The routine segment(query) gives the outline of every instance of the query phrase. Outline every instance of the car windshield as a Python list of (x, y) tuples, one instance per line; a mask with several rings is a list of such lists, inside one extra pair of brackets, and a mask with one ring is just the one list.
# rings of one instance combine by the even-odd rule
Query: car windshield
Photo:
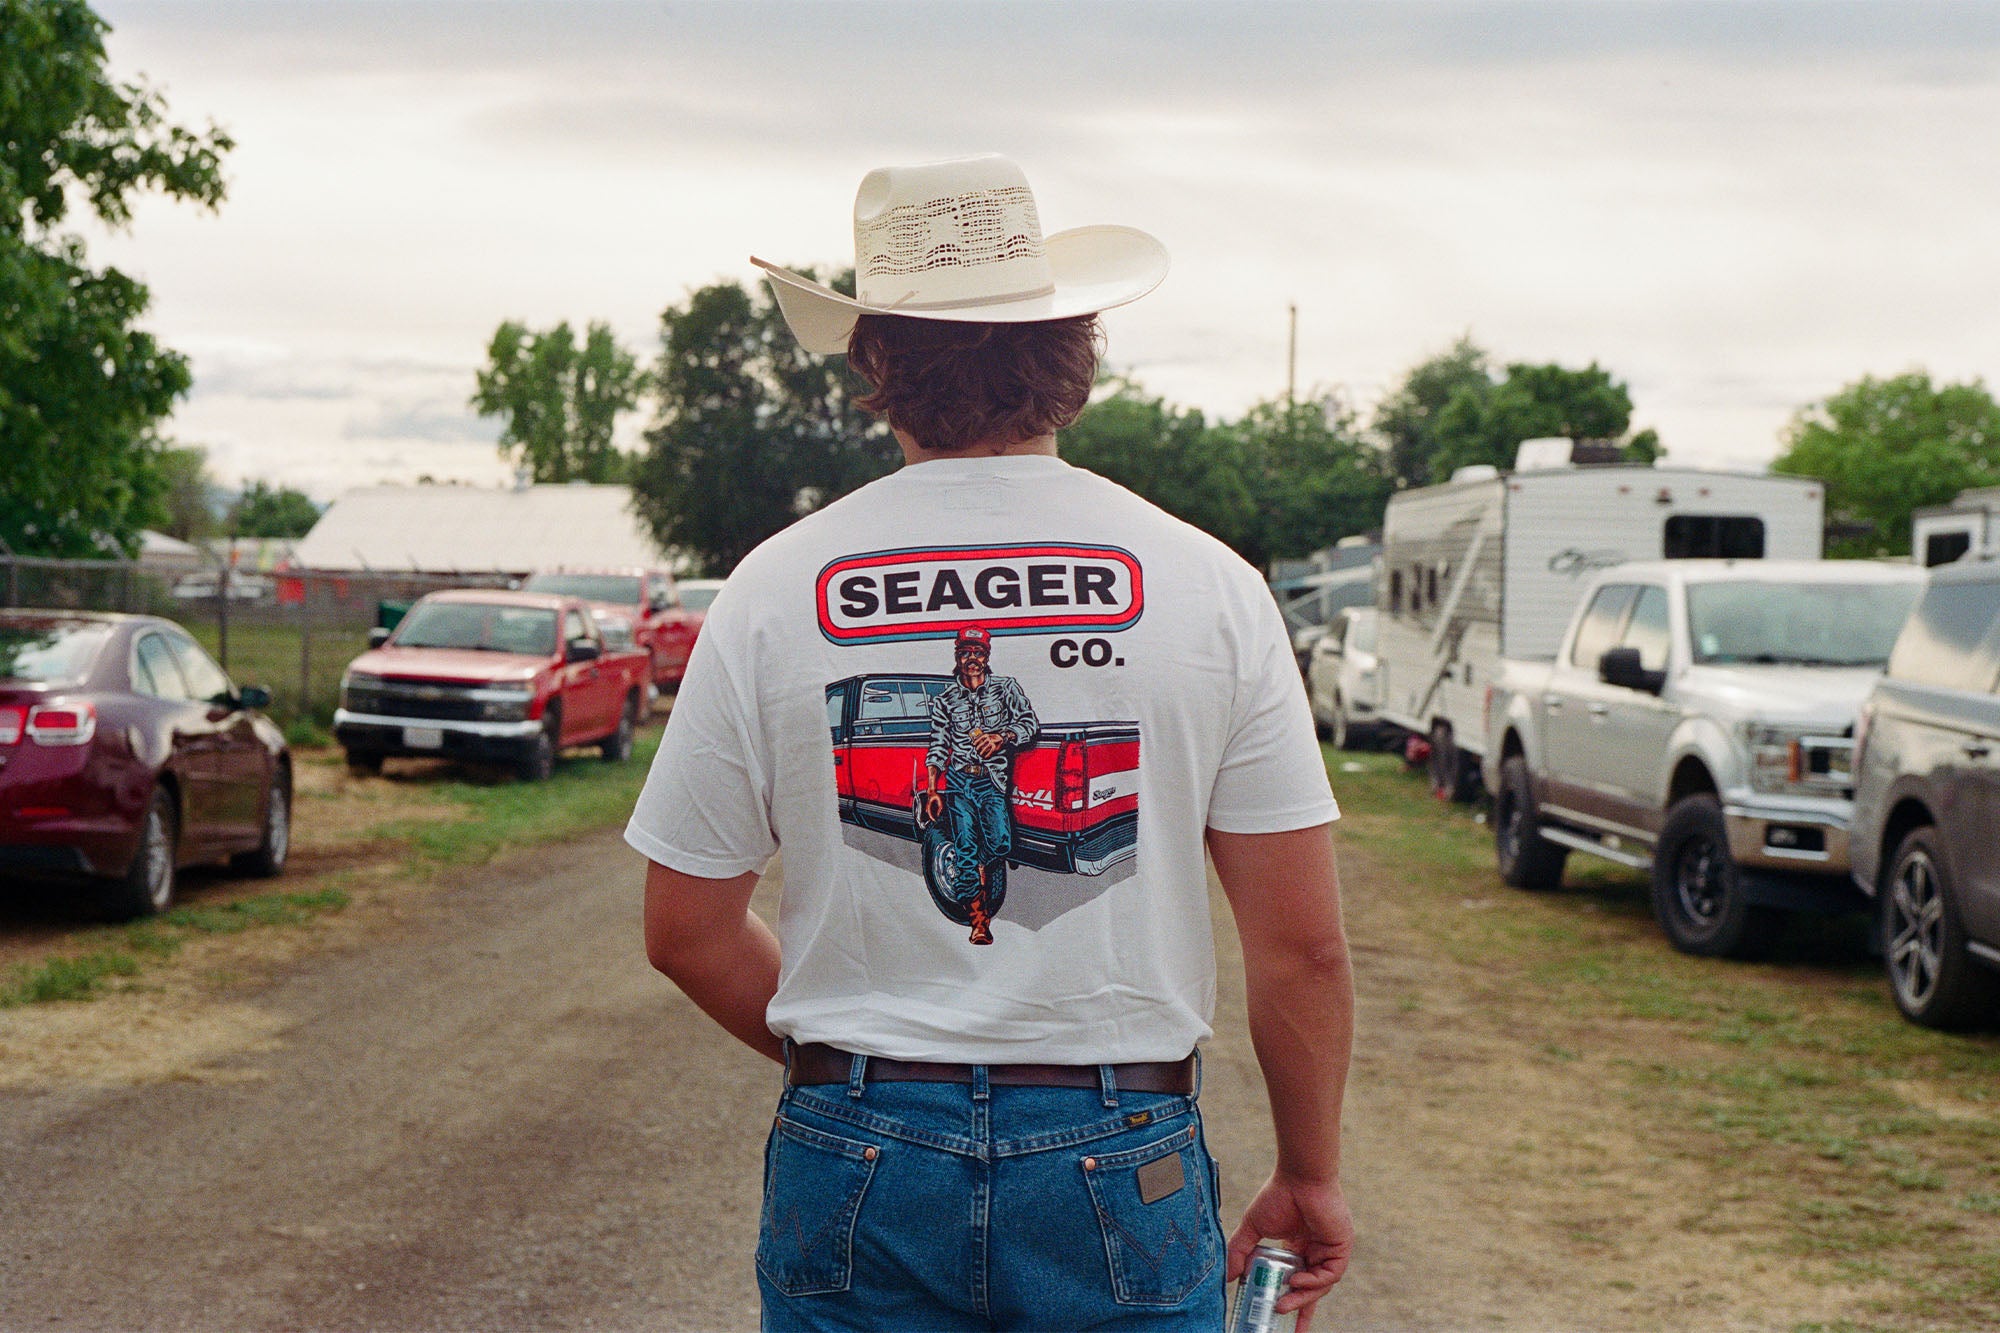
[(110, 635), (110, 628), (104, 624), (74, 621), (39, 621), (0, 624), (0, 679), (56, 685), (74, 684), (87, 675), (100, 647)]
[(1695, 662), (1709, 664), (1777, 664), (1840, 667), (1883, 667), (1892, 647), (1923, 586), (1918, 582), (1874, 584), (1836, 583), (1775, 583), (1743, 581), (1691, 584), (1687, 592), (1690, 635)]
[(713, 601), (720, 590), (720, 586), (692, 585), (684, 583), (679, 586), (679, 599), (684, 608), (693, 611), (705, 611)]
[(399, 647), (473, 649), (542, 656), (553, 655), (557, 644), (557, 616), (553, 610), (480, 602), (444, 601), (418, 603), (403, 619), (391, 641)]
[(538, 573), (530, 576), (522, 586), (522, 590), (573, 596), (588, 600), (629, 605), (636, 605), (641, 599), (641, 579), (634, 576), (603, 575), (572, 573)]

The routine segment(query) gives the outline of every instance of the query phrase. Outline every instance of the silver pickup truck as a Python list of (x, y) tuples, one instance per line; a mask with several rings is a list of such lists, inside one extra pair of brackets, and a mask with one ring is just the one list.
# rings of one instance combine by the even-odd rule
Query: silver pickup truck
[(1522, 889), (1554, 887), (1573, 849), (1652, 872), (1654, 913), (1675, 947), (1694, 954), (1750, 956), (1770, 943), (1788, 911), (1859, 907), (1848, 873), (1854, 721), (1924, 583), (1915, 567), (1856, 561), (1675, 560), (1624, 564), (1602, 572), (1587, 586), (1553, 662), (1506, 661), (1488, 697), (1484, 782), (1495, 795), (1496, 853), (1503, 880)]

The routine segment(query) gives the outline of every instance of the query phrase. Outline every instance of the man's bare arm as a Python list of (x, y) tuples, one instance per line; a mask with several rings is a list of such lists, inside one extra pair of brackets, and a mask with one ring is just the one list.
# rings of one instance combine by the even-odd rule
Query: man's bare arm
[(780, 957), (779, 943), (768, 925), (749, 909), (750, 899), (760, 877), (755, 871), (730, 879), (709, 879), (685, 874), (649, 861), (646, 884), (644, 918), (646, 952), (650, 963), (673, 981), (694, 1003), (735, 1037), (775, 1061), (783, 1062), (783, 1042), (766, 1026), (766, 1011), (777, 986)]
[(1208, 845), (1243, 942), (1250, 1033), (1270, 1098), (1277, 1146), (1276, 1170), (1248, 1208), (1229, 1244), (1229, 1278), (1240, 1276), (1259, 1237), (1283, 1237), (1305, 1257), (1280, 1310), (1300, 1308), (1299, 1330), (1306, 1330), (1314, 1304), (1345, 1272), (1353, 1244), (1353, 1227), (1339, 1182), (1341, 1108), (1353, 1041), (1353, 989), (1330, 831), (1325, 825), (1283, 833), (1247, 835), (1208, 831)]

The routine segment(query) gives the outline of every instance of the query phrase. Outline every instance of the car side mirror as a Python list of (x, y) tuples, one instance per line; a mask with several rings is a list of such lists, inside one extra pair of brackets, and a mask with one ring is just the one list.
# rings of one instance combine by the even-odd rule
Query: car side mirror
[(265, 687), (246, 685), (239, 689), (237, 699), (240, 706), (248, 709), (265, 710), (269, 708), (272, 700), (271, 692)]
[(601, 654), (600, 646), (594, 641), (579, 639), (570, 641), (567, 648), (566, 661), (576, 663), (596, 660)]
[(391, 637), (391, 630), (385, 627), (373, 627), (368, 632), (368, 644), (371, 649), (381, 647)]
[(1600, 678), (1607, 683), (1658, 695), (1664, 688), (1666, 673), (1662, 671), (1651, 671), (1643, 667), (1639, 650), (1632, 647), (1617, 647), (1606, 651), (1600, 659), (1599, 670)]

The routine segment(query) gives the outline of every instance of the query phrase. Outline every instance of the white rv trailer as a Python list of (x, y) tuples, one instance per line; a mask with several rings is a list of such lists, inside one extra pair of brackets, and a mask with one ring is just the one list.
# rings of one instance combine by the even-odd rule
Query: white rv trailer
[(1912, 561), (1925, 568), (1949, 563), (1964, 556), (2000, 552), (2000, 487), (1986, 487), (1962, 491), (1947, 505), (1914, 509), (1912, 516)]
[(1471, 799), (1486, 741), (1485, 699), (1503, 658), (1551, 660), (1590, 572), (1631, 560), (1706, 557), (1817, 559), (1823, 548), (1824, 486), (1814, 479), (1630, 464), (1574, 466), (1548, 441), (1528, 441), (1509, 475), (1488, 466), (1463, 469), (1448, 483), (1396, 493), (1387, 504), (1377, 590), (1378, 654), (1386, 679), (1383, 719), (1429, 741), (1432, 784), (1439, 795)]

